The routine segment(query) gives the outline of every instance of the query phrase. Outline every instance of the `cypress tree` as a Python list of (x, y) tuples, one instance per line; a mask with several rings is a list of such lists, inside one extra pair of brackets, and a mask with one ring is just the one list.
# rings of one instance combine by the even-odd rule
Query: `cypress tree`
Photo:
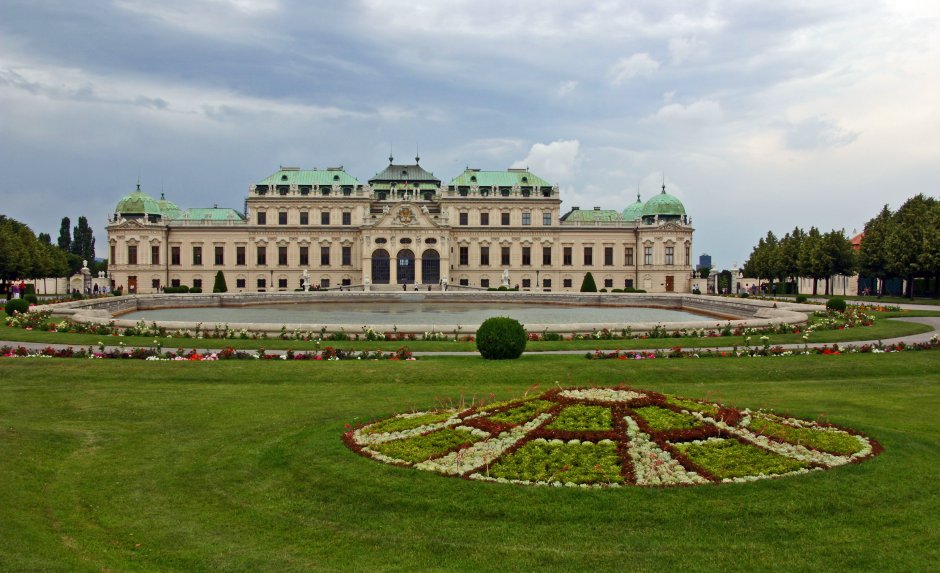
[(227, 292), (227, 287), (225, 279), (224, 274), (220, 269), (216, 274), (212, 293), (222, 293)]
[(591, 272), (588, 272), (585, 276), (583, 280), (582, 284), (580, 288), (580, 292), (597, 292), (597, 288), (593, 277)]

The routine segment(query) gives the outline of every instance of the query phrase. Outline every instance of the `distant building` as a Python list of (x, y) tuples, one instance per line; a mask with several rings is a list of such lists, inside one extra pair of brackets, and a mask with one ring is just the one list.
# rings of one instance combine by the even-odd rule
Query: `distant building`
[(706, 254), (702, 254), (699, 258), (699, 261), (696, 267), (696, 271), (706, 267), (712, 268), (712, 259), (710, 255)]
[(559, 188), (524, 168), (492, 172), (469, 168), (446, 184), (418, 164), (394, 164), (391, 157), (388, 165), (364, 185), (341, 167), (307, 170), (287, 166), (249, 187), (244, 213), (228, 208), (182, 209), (161, 196), (159, 201), (138, 189), (120, 200), (108, 225), (109, 271), (115, 286), (133, 294), (159, 292), (162, 287), (183, 285), (211, 289), (216, 272), (223, 271), (230, 291), (283, 291), (300, 289), (305, 276), (312, 285), (322, 288), (367, 284), (376, 289), (416, 285), (438, 289), (442, 284), (480, 288), (499, 287), (507, 271), (511, 285), (525, 290), (578, 291), (587, 272), (591, 272), (599, 289), (634, 288), (654, 292), (690, 292), (693, 227), (680, 201), (663, 190), (645, 202), (639, 199), (622, 211), (573, 208), (562, 215)]

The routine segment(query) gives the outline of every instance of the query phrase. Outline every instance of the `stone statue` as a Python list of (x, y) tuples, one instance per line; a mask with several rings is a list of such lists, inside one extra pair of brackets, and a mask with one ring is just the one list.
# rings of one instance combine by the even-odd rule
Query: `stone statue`
[(367, 292), (371, 291), (371, 281), (369, 276), (368, 275), (364, 275), (363, 280), (363, 290)]
[(309, 292), (310, 282), (310, 276), (307, 269), (304, 269), (302, 276), (301, 282), (304, 292)]
[(510, 278), (509, 271), (508, 269), (504, 269), (502, 273), (501, 282), (501, 286), (504, 286), (509, 287)]

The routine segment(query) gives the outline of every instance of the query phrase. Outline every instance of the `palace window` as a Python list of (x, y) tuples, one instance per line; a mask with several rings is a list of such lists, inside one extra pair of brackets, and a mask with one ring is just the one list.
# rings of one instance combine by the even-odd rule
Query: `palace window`
[(194, 279), (193, 280), (193, 288), (196, 288), (201, 289), (203, 285), (202, 283), (202, 279), (196, 278)]
[(288, 246), (278, 246), (278, 266), (286, 266), (288, 263)]
[(531, 225), (531, 213), (529, 212), (523, 212), (522, 215), (522, 225), (526, 226), (527, 225)]
[(613, 279), (607, 278), (608, 279), (604, 279), (604, 288), (608, 288), (608, 289), (613, 287)]
[(566, 279), (563, 279), (563, 288), (572, 288), (572, 279), (568, 278), (564, 278)]
[(287, 219), (288, 213), (285, 211), (282, 211), (278, 212), (278, 224), (281, 225), (287, 225)]
[(467, 226), (468, 224), (468, 213), (466, 212), (460, 212), (459, 215), (459, 225), (463, 226)]
[(613, 254), (613, 247), (604, 247), (604, 266), (612, 266), (614, 257)]
[(480, 282), (480, 286), (483, 288), (489, 288), (490, 284), (490, 283), (489, 279), (481, 279)]
[(543, 226), (550, 226), (552, 223), (552, 216), (551, 212), (544, 212), (543, 215)]
[(237, 278), (236, 281), (236, 288), (241, 289), (247, 288), (246, 287), (246, 280), (243, 278)]
[(321, 213), (321, 225), (329, 225), (330, 223), (330, 212), (328, 211), (324, 211), (322, 212)]
[(674, 265), (674, 247), (668, 246), (665, 249), (665, 265)]
[(481, 212), (480, 215), (480, 225), (483, 226), (488, 226), (489, 224), (489, 213), (487, 212)]
[(266, 225), (266, 212), (264, 211), (258, 211), (257, 214), (257, 224), (260, 225)]
[(257, 265), (262, 266), (266, 265), (266, 246), (262, 245), (258, 245), (256, 251), (256, 255)]
[(278, 281), (278, 288), (281, 289), (286, 289), (288, 286), (288, 280), (285, 278), (279, 278)]
[(256, 283), (259, 290), (264, 290), (266, 287), (266, 279), (264, 278), (258, 278)]
[(566, 245), (563, 249), (563, 266), (571, 266), (573, 263), (572, 247)]
[(224, 265), (224, 246), (214, 246), (214, 255), (215, 265)]
[(644, 265), (653, 265), (653, 246), (645, 246), (644, 249)]
[(531, 266), (531, 247), (527, 246), (522, 246), (522, 266)]
[(127, 248), (127, 257), (129, 265), (137, 265), (137, 245), (129, 245)]
[(510, 225), (510, 213), (508, 212), (502, 212), (501, 215), (501, 225), (506, 226)]
[(585, 266), (589, 266), (593, 265), (593, 247), (589, 246), (585, 246), (583, 249), (583, 263)]
[(543, 246), (542, 261), (543, 266), (550, 266), (552, 263), (552, 248), (549, 246)]
[(351, 266), (351, 246), (342, 246), (341, 251), (341, 264), (344, 266)]
[(300, 266), (304, 267), (309, 266), (309, 246), (299, 246), (299, 262)]
[(342, 215), (342, 225), (348, 226), (351, 225), (351, 212), (343, 212)]
[(459, 265), (469, 265), (469, 247), (465, 246), (459, 246)]
[(306, 211), (301, 211), (299, 215), (300, 215), (299, 219), (300, 223), (300, 225), (308, 225), (309, 223), (309, 213)]
[(546, 278), (544, 279), (543, 280), (543, 288), (546, 289), (551, 289), (552, 281), (550, 278)]
[(330, 266), (330, 246), (321, 246), (321, 250), (320, 261), (321, 266)]
[(625, 266), (634, 266), (634, 248), (625, 248)]
[(531, 288), (531, 279), (525, 278), (523, 279), (522, 280), (522, 288)]
[(245, 246), (236, 246), (236, 265), (241, 266), (246, 265), (246, 251)]
[(490, 262), (489, 251), (489, 246), (480, 246), (480, 266), (489, 266)]
[(171, 246), (171, 265), (181, 265), (181, 254), (179, 246)]
[(157, 265), (160, 264), (160, 247), (157, 245), (151, 245), (151, 264)]
[(192, 265), (202, 265), (202, 246), (193, 246), (192, 251)]
[(510, 265), (510, 246), (501, 246), (501, 265), (506, 266)]

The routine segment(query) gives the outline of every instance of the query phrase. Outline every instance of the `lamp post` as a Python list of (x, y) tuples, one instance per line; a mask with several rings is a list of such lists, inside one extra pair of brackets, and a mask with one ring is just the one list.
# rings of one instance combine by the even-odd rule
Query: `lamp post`
[(539, 280), (540, 269), (536, 269), (536, 290), (541, 290), (541, 284)]

